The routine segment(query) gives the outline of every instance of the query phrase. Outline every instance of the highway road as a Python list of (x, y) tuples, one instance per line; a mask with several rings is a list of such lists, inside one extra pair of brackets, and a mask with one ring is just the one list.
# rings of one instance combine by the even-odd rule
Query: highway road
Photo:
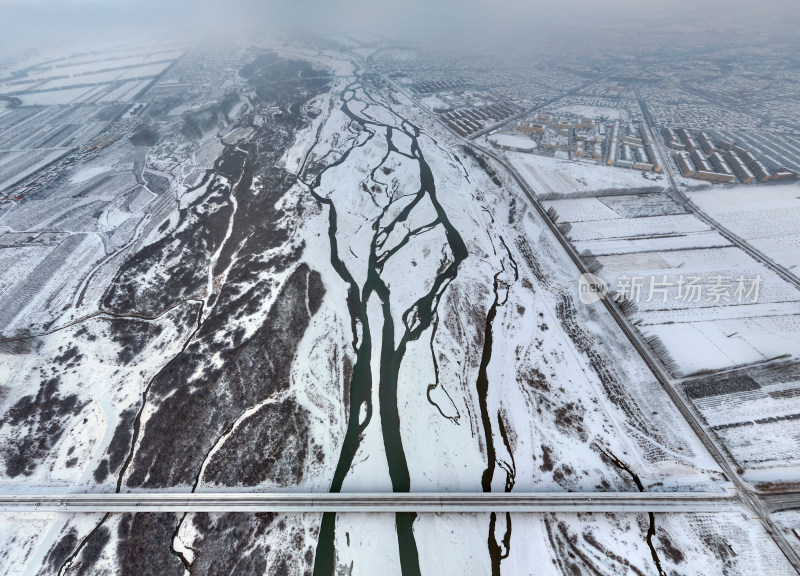
[(746, 253), (752, 258), (766, 267), (787, 282), (800, 289), (800, 279), (786, 268), (778, 264), (710, 216), (696, 205), (681, 189), (677, 184), (672, 169), (669, 152), (664, 148), (654, 125), (645, 100), (642, 96), (637, 86), (634, 91), (646, 122), (654, 134), (654, 140), (662, 158), (664, 166), (664, 171), (670, 182), (670, 186), (677, 200), (689, 211), (735, 246)]
[[(566, 97), (577, 93), (602, 79), (603, 78), (597, 77), (564, 93), (559, 94), (546, 101), (543, 101), (530, 108), (528, 108), (515, 115), (506, 118), (473, 133), (466, 137), (470, 140), (474, 140), (497, 129), (505, 124), (528, 116), (534, 112), (544, 109), (551, 104)], [(618, 68), (613, 68), (602, 76), (607, 77), (615, 72)], [(412, 96), (409, 97), (420, 106), (420, 102)], [(426, 108), (426, 111), (438, 117), (432, 110)], [(455, 134), (450, 127), (445, 124), (446, 128)]]
[(318, 513), (327, 512), (386, 513), (403, 512), (428, 513), (482, 513), (497, 512), (536, 513), (558, 512), (562, 513), (595, 512), (636, 513), (659, 512), (682, 513), (743, 511), (741, 502), (733, 491), (714, 493), (618, 493), (613, 492), (583, 493), (300, 493), (245, 493), (241, 492), (195, 493), (136, 493), (0, 494), (0, 513), (36, 512), (101, 513), (145, 512), (250, 512)]
[[(638, 353), (722, 471), (732, 483), (742, 501), (750, 511), (749, 515), (760, 520), (764, 528), (800, 575), (800, 557), (788, 542), (769, 516), (770, 509), (761, 498), (737, 473), (735, 464), (731, 462), (727, 453), (688, 400), (670, 383), (670, 377), (663, 368), (659, 360), (627, 320), (617, 304), (607, 297), (600, 301)], [(580, 273), (590, 272), (579, 254), (546, 212), (528, 183), (503, 157), (471, 140), (460, 136), (417, 100), (391, 79), (384, 76), (386, 81), (409, 98), (462, 143), (490, 157), (503, 167), (514, 179), (525, 196), (571, 259)], [(725, 237), (786, 280), (796, 285), (797, 279), (729, 232), (707, 216), (697, 210), (679, 190), (669, 169), (668, 158), (661, 151), (665, 166), (673, 191), (686, 206)], [(644, 102), (637, 90), (637, 95), (645, 120), (652, 130), (653, 126)]]
[[(800, 559), (770, 519), (769, 514), (779, 510), (800, 509), (800, 492), (766, 495), (757, 493), (739, 477), (727, 454), (687, 400), (676, 390), (655, 356), (628, 322), (615, 303), (604, 299), (603, 304), (731, 482), (736, 490), (714, 493), (603, 492), (589, 493), (249, 493), (242, 492), (162, 493), (82, 493), (0, 494), (0, 513), (53, 512), (78, 513), (173, 512), (243, 512), (321, 513), (326, 512), (385, 513), (405, 512), (426, 513), (486, 513), (491, 512), (546, 513), (610, 512), (619, 513), (695, 513), (742, 512), (761, 523), (799, 573)], [(461, 142), (491, 157), (507, 170), (575, 264), (578, 272), (587, 272), (584, 261), (547, 214), (527, 182), (499, 155), (457, 135)], [(404, 91), (390, 79), (385, 79), (399, 90)], [(443, 122), (439, 123), (453, 133)]]
[[(642, 338), (630, 325), (617, 304), (609, 298), (603, 298), (601, 302), (651, 371), (679, 411), (728, 479), (733, 483), (742, 500), (750, 510), (750, 515), (760, 519), (764, 528), (784, 554), (796, 571), (800, 574), (800, 557), (787, 541), (771, 519), (767, 510), (751, 487), (741, 479), (723, 447), (719, 445), (716, 436), (708, 429), (700, 416), (696, 414), (694, 408), (670, 382), (670, 378), (662, 367), (660, 361), (645, 343)], [(589, 272), (588, 268), (572, 245), (565, 237), (546, 212), (527, 183), (511, 165), (492, 151), (471, 143), (474, 147), (492, 158), (506, 169), (516, 181), (532, 205), (568, 254), (581, 273)]]

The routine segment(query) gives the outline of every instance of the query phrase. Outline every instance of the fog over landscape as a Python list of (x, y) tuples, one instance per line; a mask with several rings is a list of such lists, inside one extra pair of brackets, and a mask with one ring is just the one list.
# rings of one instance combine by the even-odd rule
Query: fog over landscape
[(800, 575), (800, 35), (800, 4), (786, 0), (689, 2), (468, 0), (402, 1), (0, 0), (0, 575), (461, 576)]
[(10, 45), (46, 40), (66, 43), (87, 41), (89, 36), (106, 39), (168, 34), (200, 40), (207, 36), (235, 39), (251, 33), (315, 35), (335, 33), (370, 32), (387, 36), (395, 40), (455, 48), (481, 47), (510, 42), (523, 45), (554, 41), (558, 43), (612, 42), (626, 34), (648, 39), (641, 33), (672, 34), (673, 38), (697, 35), (717, 38), (736, 34), (728, 41), (744, 45), (767, 38), (797, 40), (795, 31), (800, 15), (800, 6), (789, 0), (767, 0), (755, 3), (744, 0), (704, 0), (697, 2), (678, 0), (668, 3), (629, 0), (552, 2), (517, 0), (439, 0), (432, 2), (421, 0), (404, 0), (399, 2), (358, 0), (300, 0), (293, 2), (266, 0), (213, 0), (200, 3), (187, 0), (4, 0), (1, 4), (3, 43)]

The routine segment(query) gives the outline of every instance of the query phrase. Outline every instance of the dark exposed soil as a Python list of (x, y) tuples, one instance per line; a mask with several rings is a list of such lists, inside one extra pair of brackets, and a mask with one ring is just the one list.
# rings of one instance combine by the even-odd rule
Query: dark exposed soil
[(179, 558), (169, 551), (173, 532), (178, 522), (178, 515), (166, 513), (153, 513), (151, 514), (125, 514), (119, 522), (117, 533), (118, 538), (117, 551), (119, 558), (118, 575), (123, 576), (184, 576), (184, 567)]
[[(179, 213), (177, 225), (161, 226), (162, 238), (145, 247), (124, 263), (104, 298), (103, 307), (116, 314), (152, 318), (191, 298), (199, 302), (190, 308), (195, 328), (193, 339), (152, 379), (142, 400), (154, 411), (142, 422), (143, 404), (123, 413), (107, 453), (94, 475), (98, 481), (114, 474), (124, 480), (118, 487), (162, 488), (194, 485), (211, 449), (227, 431), (229, 446), (223, 445), (207, 468), (209, 481), (229, 485), (252, 485), (267, 479), (288, 486), (299, 481), (306, 458), (319, 459), (319, 447), (309, 445), (307, 415), (293, 400), (268, 403), (233, 429), (245, 411), (287, 389), (291, 364), (311, 318), (319, 309), (326, 290), (318, 273), (299, 261), (304, 247), (288, 243), (304, 211), (305, 198), (286, 196), (297, 178), (279, 167), (281, 157), (294, 140), (296, 130), (308, 121), (301, 114), (302, 105), (328, 87), (329, 78), (298, 73), (312, 68), (307, 64), (264, 54), (243, 69), (258, 97), (248, 103), (264, 110), (280, 108), (282, 113), (255, 127), (250, 113), (239, 124), (255, 128), (252, 138), (227, 146), (214, 168), (206, 174), (204, 191)], [(292, 560), (310, 553), (301, 545), (291, 558), (263, 557), (264, 549), (247, 558), (240, 557), (239, 544), (252, 542), (241, 534), (263, 532), (271, 521), (264, 515), (218, 515), (198, 528), (200, 545), (192, 572), (209, 574), (299, 574)], [(181, 517), (171, 514), (126, 515), (119, 524), (119, 574), (183, 575), (186, 560), (169, 547)], [(128, 351), (122, 361), (132, 359), (157, 335), (148, 323), (121, 319), (111, 327), (113, 336)], [(61, 549), (78, 548), (72, 567), (91, 567), (93, 546), (106, 547), (104, 520), (81, 546), (65, 535)], [(219, 123), (239, 98), (237, 94), (206, 111)], [(264, 320), (250, 337), (237, 321), (245, 316), (263, 314)], [(214, 294), (206, 295), (211, 255), (220, 251), (212, 275), (226, 280), (214, 285)], [(157, 192), (170, 193), (157, 175), (144, 172), (145, 182)], [(196, 115), (187, 122), (204, 129), (204, 119)], [(288, 279), (281, 285), (274, 280), (288, 270)], [(208, 296), (204, 311), (198, 304)], [(233, 196), (239, 207), (234, 213)]]
[(48, 553), (46, 560), (48, 566), (57, 570), (64, 562), (76, 546), (78, 542), (77, 531), (72, 527), (60, 540), (56, 542)]
[(240, 484), (247, 486), (253, 486), (268, 480), (282, 486), (299, 483), (303, 476), (303, 464), (307, 457), (308, 449), (308, 414), (291, 398), (277, 404), (267, 404), (254, 413), (238, 426), (210, 461), (205, 470), (203, 481), (228, 486)]
[(111, 317), (108, 322), (112, 341), (120, 345), (117, 357), (117, 362), (122, 365), (127, 365), (143, 351), (149, 341), (159, 336), (164, 331), (160, 324), (136, 319)]
[(15, 403), (0, 420), (0, 428), (9, 427), (7, 444), (2, 447), (2, 454), (5, 461), (5, 473), (12, 478), (21, 475), (31, 475), (40, 461), (45, 457), (64, 433), (65, 422), (69, 417), (79, 414), (85, 405), (79, 401), (78, 395), (73, 394), (62, 396), (58, 394), (60, 379), (56, 377), (45, 380), (36, 395), (25, 396)]
[(111, 440), (107, 453), (107, 457), (100, 462), (94, 473), (94, 478), (96, 482), (101, 483), (107, 478), (109, 474), (116, 474), (121, 467), (128, 452), (132, 435), (133, 424), (136, 414), (136, 409), (130, 408), (123, 411), (120, 415), (120, 419)]
[(141, 443), (132, 460), (127, 486), (149, 488), (192, 485), (206, 455), (220, 437), (244, 411), (289, 386), (289, 373), (296, 348), (310, 320), (304, 305), (308, 296), (312, 311), (319, 308), (319, 299), (312, 296), (321, 292), (319, 275), (303, 264), (289, 277), (264, 323), (247, 342), (234, 348), (219, 351), (222, 367), (208, 366), (205, 344), (202, 340), (195, 342), (170, 362), (153, 380), (149, 401), (158, 405), (141, 432)]
[[(230, 192), (226, 186), (215, 180), (208, 187), (207, 191), (188, 207), (180, 211), (178, 229), (142, 249), (123, 264), (106, 295), (103, 303), (106, 308), (118, 314), (136, 314), (153, 317), (178, 303), (181, 299), (195, 295), (206, 286), (208, 261), (225, 235), (232, 210), (228, 200)], [(223, 205), (217, 210), (209, 213), (207, 206), (216, 204)]]

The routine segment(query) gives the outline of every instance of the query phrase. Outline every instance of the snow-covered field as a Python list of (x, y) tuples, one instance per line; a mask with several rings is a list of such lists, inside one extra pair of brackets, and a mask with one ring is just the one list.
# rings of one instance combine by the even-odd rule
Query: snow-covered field
[(4, 189), (34, 173), (51, 162), (55, 160), (64, 153), (63, 150), (31, 151), (11, 152), (8, 157), (7, 161), (0, 165), (0, 189)]
[[(797, 289), (745, 253), (665, 194), (647, 194), (558, 199), (542, 203), (555, 214), (557, 223), (581, 255), (597, 258), (598, 273), (615, 293), (627, 295), (635, 304), (626, 311), (630, 322), (651, 343), (672, 375), (680, 377), (779, 361), (797, 360), (800, 349), (800, 294)], [(782, 368), (764, 381), (740, 391), (728, 376), (720, 375), (713, 393), (690, 394), (692, 401), (738, 463), (746, 480), (758, 485), (797, 481), (797, 417), (800, 407), (795, 401), (796, 378)], [(754, 244), (762, 237), (785, 249), (771, 252), (759, 246), (769, 257), (784, 258), (796, 232), (792, 217), (798, 186), (778, 186), (719, 188), (690, 193), (692, 200), (724, 225)], [(750, 292), (757, 278), (759, 293)], [(687, 284), (694, 283), (697, 290), (691, 294)], [(764, 225), (772, 216), (775, 226)], [(741, 278), (744, 290), (737, 294)]]
[[(678, 376), (767, 360), (784, 355), (796, 355), (800, 349), (800, 294), (796, 288), (750, 257), (664, 194), (643, 195), (605, 196), (545, 201), (544, 206), (555, 211), (559, 225), (568, 225), (566, 234), (579, 252), (596, 256), (601, 267), (599, 274), (613, 290), (631, 297), (636, 305), (630, 319), (646, 337), (657, 337), (666, 347), (671, 368)], [(690, 281), (698, 285), (697, 291), (690, 295), (686, 286)], [(737, 295), (740, 283), (744, 289)]]
[[(657, 550), (658, 566), (645, 539), (649, 520), (646, 514), (420, 514), (415, 522), (422, 575), (454, 576), (491, 573), (494, 567), (507, 574), (646, 574), (659, 573), (703, 576), (709, 574), (790, 576), (795, 573), (754, 520), (743, 519), (741, 513), (690, 514), (656, 514), (652, 541)], [(319, 515), (186, 514), (176, 535), (165, 532), (167, 519), (173, 515), (119, 514), (110, 516), (100, 529), (104, 545), (95, 549), (94, 573), (114, 573), (121, 562), (129, 568), (157, 565), (163, 570), (179, 570), (183, 568), (173, 550), (181, 552), (197, 571), (235, 564), (242, 570), (285, 566), (287, 570), (312, 569)], [(30, 554), (31, 543), (52, 541), (54, 528), (63, 526), (73, 543), (86, 536), (99, 520), (99, 515), (27, 514), (0, 518), (1, 557), (0, 572), (3, 576), (36, 574), (36, 570), (17, 571), (22, 555), (29, 551), (32, 564), (56, 572), (71, 551), (67, 548), (45, 546)], [(402, 575), (394, 528), (394, 514), (341, 514), (338, 521), (347, 529), (337, 541), (336, 571), (341, 574), (377, 573), (389, 576)], [(779, 513), (778, 523), (791, 541), (799, 527), (796, 513)], [(486, 540), (488, 524), (493, 524), (499, 546), (494, 556), (478, 543)], [(135, 540), (139, 546), (139, 558), (117, 551), (120, 540)], [(148, 540), (147, 535), (165, 538), (167, 542)], [(216, 529), (219, 536), (209, 537), (207, 529)], [(242, 531), (248, 538), (236, 538)]]
[(779, 512), (773, 515), (776, 523), (782, 530), (785, 535), (787, 540), (797, 553), (800, 553), (800, 512), (796, 511)]
[[(149, 118), (157, 134), (150, 144), (121, 139), (65, 172), (58, 183), (0, 213), (0, 296), (9, 303), (0, 315), (0, 488), (5, 491), (256, 490), (331, 491), (726, 491), (732, 486), (606, 309), (581, 305), (576, 288), (577, 268), (507, 173), (448, 133), (403, 94), (341, 53), (290, 44), (280, 47), (282, 59), (256, 51), (237, 53), (208, 68), (189, 62), (175, 77), (193, 77), (199, 95), (181, 110), (192, 113), (238, 89), (241, 114), (217, 115), (193, 137), (179, 114)], [(0, 529), (0, 574), (112, 573), (121, 565), (137, 573), (212, 572), (225, 565), (245, 572), (301, 574), (329, 561), (339, 574), (400, 574), (400, 565), (417, 561), (422, 574), (496, 573), (595, 574), (791, 574), (791, 569), (760, 524), (740, 512), (710, 514), (382, 515), (171, 514), (2, 516)], [(749, 261), (658, 192), (580, 198), (580, 193), (664, 186), (635, 172), (520, 155), (513, 162), (548, 194), (576, 196), (547, 202), (611, 274), (758, 271)], [(727, 337), (728, 366), (754, 349), (775, 355), (797, 327), (787, 321), (779, 341), (769, 329), (769, 347), (753, 335), (703, 334), (715, 347)], [(791, 292), (765, 273), (764, 300), (748, 321), (765, 322), (765, 304), (793, 319)], [(644, 322), (661, 311), (654, 305), (634, 312), (646, 335), (674, 325)], [(688, 306), (685, 324), (722, 323), (701, 306)], [(664, 333), (684, 372), (694, 368)], [(720, 413), (713, 422), (730, 424), (742, 413)]]
[(126, 51), (97, 53), (93, 55), (79, 54), (68, 56), (61, 55), (57, 62), (26, 69), (22, 80), (10, 78), (0, 81), (0, 93), (16, 95), (25, 105), (42, 105), (46, 106), (67, 105), (91, 102), (127, 101), (144, 88), (149, 81), (165, 69), (183, 53), (179, 50), (155, 50), (147, 46), (130, 46)]
[(688, 195), (697, 206), (724, 226), (778, 263), (796, 274), (800, 271), (800, 185), (796, 184), (749, 186), (743, 185), (732, 187), (707, 189), (688, 193)]
[[(485, 527), (492, 519), (482, 514), (423, 514), (418, 517), (415, 531), (418, 535), (422, 573), (434, 575), (490, 574), (495, 564), (503, 573), (559, 575), (574, 573), (643, 574), (658, 573), (651, 552), (641, 536), (647, 532), (647, 515), (590, 514), (524, 514), (496, 514), (495, 532), (498, 542), (507, 534), (508, 545), (502, 543), (497, 556), (508, 554), (502, 561), (471, 544), (486, 538)], [(772, 544), (754, 521), (742, 521), (740, 514), (699, 515), (657, 514), (655, 541), (660, 550), (671, 551), (660, 554), (659, 561), (665, 574), (701, 575), (722, 573), (720, 567), (729, 574), (793, 574), (791, 567), (781, 558), (772, 557), (768, 552)], [(341, 542), (339, 563), (346, 567), (353, 566), (353, 573), (401, 574), (392, 531), (393, 517), (386, 515), (365, 516), (343, 514), (342, 523), (360, 530)], [(617, 553), (613, 559), (609, 558), (609, 551)]]
[(617, 108), (612, 108), (600, 106), (594, 106), (575, 104), (557, 107), (554, 111), (564, 111), (590, 118), (604, 118), (608, 120), (628, 120), (629, 114), (624, 110)]
[(743, 477), (757, 487), (768, 492), (775, 491), (785, 482), (794, 487), (800, 480), (798, 469), (800, 465), (800, 389), (800, 370), (796, 362), (779, 361), (774, 363), (757, 365), (712, 377), (703, 377), (682, 383), (682, 387), (701, 413), (708, 424), (723, 441), (744, 473)]
[(530, 184), (535, 193), (540, 196), (551, 197), (583, 195), (601, 191), (619, 191), (658, 188), (662, 188), (667, 184), (663, 176), (650, 173), (609, 166), (599, 166), (595, 164), (574, 160), (565, 160), (538, 155), (506, 151), (505, 155), (516, 169)]

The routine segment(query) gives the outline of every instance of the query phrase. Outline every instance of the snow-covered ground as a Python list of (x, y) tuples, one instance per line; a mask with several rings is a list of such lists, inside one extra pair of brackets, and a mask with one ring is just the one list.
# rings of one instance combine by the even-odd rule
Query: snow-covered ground
[(773, 515), (775, 522), (782, 530), (787, 540), (796, 552), (800, 554), (800, 512), (796, 511), (779, 512)]
[[(497, 452), (512, 470), (518, 489), (591, 489), (600, 484), (617, 482), (598, 446), (632, 460), (648, 484), (691, 489), (717, 477), (714, 465), (698, 444), (688, 442), (691, 432), (674, 428), (679, 416), (647, 371), (618, 340), (603, 349), (601, 361), (586, 357), (590, 346), (603, 346), (602, 330), (615, 330), (609, 317), (600, 317), (571, 300), (565, 305), (564, 293), (572, 294), (573, 279), (565, 254), (554, 249), (554, 241), (530, 211), (518, 207), (518, 224), (509, 225), (510, 192), (494, 184), (469, 157), (447, 151), (448, 136), (438, 133), (422, 136), (420, 145), (436, 181), (436, 195), (470, 252), (442, 297), (437, 330), (410, 343), (400, 369), (398, 398), (405, 451), (415, 456), (409, 463), (412, 490), (478, 490), (486, 462), (481, 400), (476, 389), (487, 313), (493, 298), (491, 279), (496, 273), (506, 284), (494, 323), (493, 353), (486, 369), (490, 384), (485, 411), (500, 416), (514, 441), (506, 446), (495, 427), (490, 440), (498, 446)], [(395, 153), (385, 158), (386, 144), (375, 137), (352, 151), (346, 162), (324, 174), (319, 192), (337, 201), (339, 254), (359, 284), (365, 283), (367, 256), (372, 229), (364, 215), (378, 212), (372, 196), (359, 184), (374, 168), (388, 168), (367, 179), (367, 186), (413, 193), (417, 188), (416, 163)], [(410, 251), (400, 250), (384, 271), (395, 308), (402, 311), (410, 305), (415, 283), (435, 273), (435, 262), (448, 251), (446, 240), (433, 229)], [(389, 485), (377, 413), (365, 431), (360, 454), (345, 486), (351, 490), (386, 489)], [(346, 133), (347, 118), (334, 106), (319, 141)], [(419, 203), (407, 228), (413, 230), (434, 218), (426, 201)], [(354, 109), (401, 125), (384, 104), (366, 109), (359, 103)], [(323, 233), (308, 240), (314, 254), (324, 254), (326, 237)], [(643, 382), (620, 399), (616, 380)], [(330, 302), (346, 320), (345, 299)], [(409, 103), (401, 101), (403, 115), (417, 114)], [(642, 405), (657, 414), (643, 418)], [(372, 327), (374, 355), (380, 350)], [(400, 324), (395, 321), (396, 341), (400, 338)], [(495, 481), (506, 476), (498, 466)], [(394, 139), (402, 154), (402, 139)], [(515, 281), (512, 265), (519, 270)]]
[[(622, 338), (607, 338), (617, 330), (609, 316), (578, 304), (571, 265), (546, 228), (507, 182), (498, 188), (468, 155), (455, 151), (458, 144), (423, 116), (398, 92), (390, 105), (377, 92), (352, 84), (343, 91), (349, 109), (369, 126), (377, 122), (392, 126), (395, 152), (387, 148), (382, 129), (367, 135), (334, 105), (310, 158), (334, 166), (324, 172), (316, 191), (335, 205), (338, 254), (362, 292), (368, 279), (372, 237), (380, 239), (381, 225), (409, 204), (395, 198), (418, 193), (417, 164), (406, 157), (403, 119), (428, 128), (416, 139), (435, 178), (437, 199), (467, 247), (468, 255), (440, 298), (436, 321), (420, 338), (409, 342), (401, 362), (397, 389), (401, 434), (412, 490), (480, 490), (487, 468), (492, 472), (491, 489), (544, 490), (632, 487), (604, 454), (616, 454), (640, 475), (647, 489), (718, 489), (723, 486), (712, 462), (661, 389)], [(490, 570), (491, 556), (469, 542), (485, 542), (487, 527), (496, 521), (478, 515), (473, 519), (423, 516), (415, 524), (414, 535), (425, 570), (461, 573), (482, 563)], [(357, 451), (343, 483), (343, 490), (389, 490), (393, 481), (382, 436), (382, 371), (372, 364), (373, 392), (356, 413), (363, 427)], [(395, 571), (400, 561), (392, 531), (393, 518), (338, 516), (334, 541), (340, 565), (376, 569), (374, 551), (379, 549), (381, 571)], [(398, 250), (381, 273), (389, 289), (391, 310), (405, 310), (436, 271), (427, 264), (432, 253), (448, 258), (453, 247), (434, 227), (409, 239), (409, 249)], [(545, 539), (549, 529), (569, 530), (571, 519), (551, 523), (521, 519), (515, 526), (508, 566), (530, 566), (531, 541), (555, 554), (554, 574), (567, 569), (556, 560), (564, 556), (555, 537)], [(575, 528), (585, 534), (601, 534), (625, 548), (625, 557), (639, 557), (643, 567), (653, 560), (649, 549), (642, 547), (640, 520), (604, 518), (591, 528)], [(739, 525), (739, 516), (733, 516), (728, 534), (743, 534), (737, 547), (749, 551), (738, 560), (754, 569), (787, 570), (779, 556), (759, 557), (755, 550), (769, 544), (757, 523)], [(332, 290), (324, 305), (340, 319), (333, 335), (347, 339), (347, 313), (344, 285), (323, 265), (323, 277)], [(701, 534), (725, 521), (713, 518), (677, 517), (665, 521), (683, 543), (704, 541)], [(384, 349), (377, 332), (386, 321), (375, 296), (366, 303), (374, 359)], [(690, 544), (674, 558), (689, 558), (700, 574), (718, 563), (700, 544)], [(426, 198), (409, 213), (405, 233), (424, 228), (433, 216)], [(325, 255), (330, 246), (324, 230), (309, 234), (308, 258)], [(331, 414), (331, 396), (317, 385), (307, 397), (317, 408), (312, 413)], [(441, 555), (441, 532), (457, 533), (452, 554)], [(395, 314), (394, 330), (379, 336), (399, 342), (404, 332)], [(500, 518), (492, 538), (501, 543), (506, 519)], [(436, 562), (443, 556), (462, 558), (465, 564)], [(389, 235), (385, 243), (394, 246), (405, 237)], [(491, 356), (487, 357), (487, 329), (492, 329)], [(306, 337), (320, 343), (321, 335), (310, 333)], [(528, 545), (512, 544), (519, 534)], [(356, 343), (360, 342), (360, 324), (356, 326)], [(489, 415), (490, 431), (482, 415)]]
[[(288, 43), (279, 54), (311, 60), (331, 76), (312, 90), (291, 67), (281, 87), (297, 82), (295, 109), (320, 112), (284, 123), (261, 109), (189, 143), (172, 132), (155, 145), (136, 147), (124, 139), (78, 168), (46, 200), (34, 198), (0, 215), (0, 245), (25, 244), (0, 272), (0, 293), (19, 299), (0, 346), (0, 487), (7, 491), (63, 490), (528, 491), (726, 491), (731, 485), (608, 313), (579, 303), (576, 267), (507, 173), (446, 132), (408, 98), (343, 54)], [(740, 513), (712, 514), (419, 515), (415, 520), (388, 515), (341, 514), (330, 527), (319, 515), (185, 514), (6, 516), (0, 518), (1, 573), (102, 573), (149, 562), (169, 570), (209, 573), (221, 563), (269, 573), (309, 571), (329, 545), (338, 574), (397, 573), (414, 545), (423, 574), (507, 573), (654, 573), (707, 574), (791, 574), (790, 567), (759, 524)], [(554, 200), (550, 204), (590, 251), (595, 244), (608, 271), (714, 271), (719, 265), (750, 270), (750, 264), (689, 216), (652, 194)], [(633, 171), (519, 155), (514, 164), (553, 196), (664, 185)], [(633, 227), (687, 230), (682, 238), (627, 238)], [(785, 306), (785, 286), (764, 285), (765, 305)], [(281, 73), (266, 57), (264, 79)], [(640, 320), (660, 311), (642, 307)], [(164, 116), (163, 130), (181, 117)], [(25, 284), (35, 270), (45, 279)], [(669, 324), (644, 325), (645, 334)]]
[(601, 106), (594, 106), (575, 104), (560, 106), (554, 110), (568, 112), (590, 118), (604, 118), (608, 120), (628, 120), (629, 116), (626, 110), (618, 108), (613, 108)]
[(800, 184), (791, 184), (753, 186), (741, 185), (733, 187), (715, 188), (692, 192), (687, 194), (697, 206), (731, 231), (779, 264), (796, 274), (800, 271)]
[[(649, 340), (673, 375), (680, 377), (773, 362), (797, 360), (800, 349), (800, 292), (663, 193), (596, 195), (543, 201), (543, 205), (554, 213), (557, 223), (580, 253), (597, 259), (598, 273), (617, 294), (626, 294), (635, 304), (626, 312), (632, 325)], [(790, 369), (779, 368), (771, 377), (739, 392), (733, 379), (721, 374), (713, 393), (699, 393), (692, 401), (737, 462), (745, 479), (758, 486), (797, 481), (797, 406), (793, 396), (797, 383)], [(798, 189), (796, 185), (716, 188), (689, 193), (695, 203), (729, 229), (785, 265), (791, 265), (794, 254), (790, 249), (797, 230), (792, 222)], [(690, 297), (688, 282), (700, 287)], [(738, 296), (739, 279), (746, 290)], [(749, 292), (756, 281), (758, 292)], [(599, 172), (603, 167), (586, 167)]]
[(667, 184), (663, 176), (641, 171), (610, 166), (603, 166), (576, 160), (564, 160), (540, 155), (506, 151), (505, 155), (516, 169), (529, 183), (534, 192), (540, 196), (553, 197), (575, 195), (579, 196), (600, 191), (618, 191), (657, 188), (662, 188)]
[(764, 491), (771, 492), (796, 485), (800, 480), (798, 469), (800, 465), (800, 416), (800, 370), (797, 363), (784, 360), (771, 363), (754, 365), (732, 372), (685, 381), (682, 386), (715, 434), (721, 439), (743, 472), (743, 478)]
[[(666, 346), (671, 368), (678, 376), (767, 360), (784, 355), (796, 355), (800, 347), (800, 291), (730, 243), (698, 218), (664, 195), (651, 193), (642, 195), (603, 196), (545, 201), (545, 207), (554, 210), (560, 225), (567, 225), (566, 234), (578, 251), (596, 256), (601, 267), (599, 274), (614, 291), (631, 296), (636, 304), (630, 319), (646, 337), (656, 337)], [(701, 288), (690, 298), (685, 285), (693, 281)], [(744, 291), (737, 296), (740, 278)], [(723, 286), (718, 298), (714, 286)]]
[[(450, 576), (492, 572), (494, 565), (505, 574), (540, 574), (558, 576), (566, 574), (648, 574), (657, 573), (690, 575), (727, 574), (735, 576), (758, 574), (789, 576), (796, 574), (755, 520), (744, 519), (741, 513), (690, 514), (655, 514), (653, 539), (658, 566), (646, 541), (649, 521), (647, 514), (510, 514), (456, 514), (418, 514), (415, 526), (422, 575)], [(179, 571), (183, 568), (173, 550), (178, 551), (198, 570), (233, 564), (249, 570), (254, 562), (265, 568), (312, 569), (316, 526), (320, 515), (189, 514), (183, 518), (180, 531), (174, 535), (164, 533), (161, 524), (147, 519), (165, 515), (111, 515), (100, 527), (103, 545), (95, 550), (94, 574), (114, 573), (122, 560), (128, 568), (151, 566), (154, 559), (162, 569)], [(378, 573), (393, 576), (402, 574), (394, 529), (395, 517), (390, 514), (340, 514), (338, 520), (343, 529), (337, 536), (337, 574)], [(100, 515), (30, 514), (0, 517), (0, 538), (4, 539), (0, 554), (0, 572), (3, 576), (34, 575), (36, 571), (19, 572), (20, 559), (17, 555), (30, 549), (24, 543), (49, 540), (53, 526), (63, 526), (74, 542), (86, 536), (98, 521)], [(47, 573), (55, 573), (68, 556), (68, 550), (44, 545), (42, 553), (29, 557)], [(776, 521), (796, 548), (797, 514), (779, 513)], [(115, 552), (119, 539), (136, 539), (142, 556), (118, 558)], [(493, 537), (498, 543), (497, 553), (491, 556), (485, 545), (488, 525), (494, 525)], [(168, 537), (157, 557), (158, 543), (146, 540), (145, 535)], [(210, 539), (204, 530), (214, 527), (221, 536)], [(236, 530), (246, 532), (247, 538), (236, 539)]]
[(110, 50), (91, 53), (59, 54), (56, 61), (25, 69), (21, 75), (22, 81), (13, 75), (0, 80), (0, 91), (4, 94), (14, 94), (26, 105), (64, 105), (89, 102), (128, 101), (182, 54), (182, 50), (164, 50), (145, 45), (130, 45), (125, 51)]

